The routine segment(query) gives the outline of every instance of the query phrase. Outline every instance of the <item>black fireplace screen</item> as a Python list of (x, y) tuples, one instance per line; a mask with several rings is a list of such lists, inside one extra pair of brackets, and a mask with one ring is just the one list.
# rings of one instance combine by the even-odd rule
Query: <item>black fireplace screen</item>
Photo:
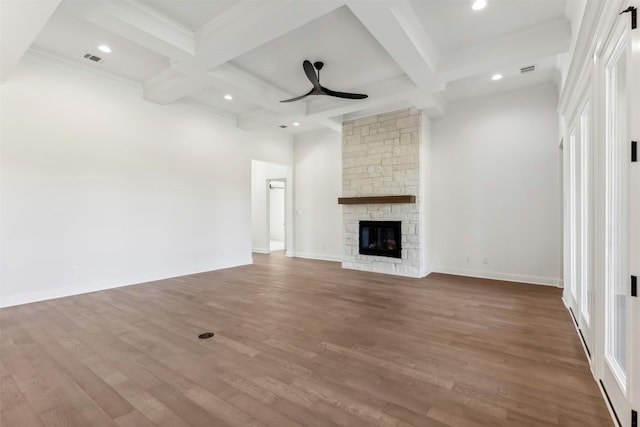
[(401, 221), (359, 221), (359, 254), (386, 256), (388, 257), (401, 258)]

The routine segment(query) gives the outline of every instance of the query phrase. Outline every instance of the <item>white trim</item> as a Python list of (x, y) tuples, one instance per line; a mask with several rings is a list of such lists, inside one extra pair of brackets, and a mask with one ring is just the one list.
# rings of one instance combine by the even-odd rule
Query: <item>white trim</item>
[(603, 388), (599, 381), (594, 377), (594, 379), (596, 383), (599, 390), (611, 417), (614, 426), (619, 426), (616, 416), (608, 398), (607, 397)]
[(567, 112), (574, 109), (569, 103), (575, 103), (577, 97), (575, 94), (580, 92), (581, 87), (581, 78), (584, 74), (584, 68), (589, 66), (587, 62), (592, 56), (596, 48), (598, 30), (602, 19), (601, 17), (604, 6), (604, 2), (596, 1), (588, 1), (586, 5), (577, 40), (571, 60), (569, 69), (565, 78), (564, 87), (560, 96), (558, 110), (561, 114), (566, 116)]
[[(84, 64), (68, 58), (58, 57), (32, 47), (25, 53), (40, 56), (65, 65), (93, 74), (106, 78), (138, 91), (141, 97), (144, 98), (144, 92), (142, 84), (130, 78), (120, 76), (103, 68), (98, 68), (88, 63)], [(218, 118), (227, 122), (239, 130), (244, 130), (237, 126), (237, 116), (190, 99), (186, 97), (172, 103), (172, 105), (185, 105), (196, 108), (214, 114)]]
[(252, 264), (249, 262), (242, 262), (221, 266), (216, 268), (206, 267), (195, 267), (189, 270), (171, 271), (138, 275), (118, 283), (118, 279), (106, 281), (97, 281), (54, 289), (1, 297), (0, 304), (0, 308), (4, 308), (13, 306), (66, 297), (128, 286), (132, 286), (152, 282), (208, 272), (223, 269), (242, 266)]
[(516, 282), (548, 286), (562, 287), (562, 280), (559, 278), (555, 278), (507, 273), (484, 271), (467, 269), (451, 268), (441, 266), (434, 266), (431, 272), (456, 275), (479, 278)]
[(261, 248), (253, 248), (252, 251), (252, 253), (266, 254), (270, 254), (270, 250), (269, 249)]
[[(295, 143), (299, 137), (317, 136), (332, 135), (342, 135), (342, 128), (340, 128), (340, 131), (330, 128), (325, 128), (321, 129), (316, 129), (307, 131), (303, 131), (297, 132), (293, 134), (294, 142)], [(341, 123), (335, 122), (341, 125)]]
[(26, 52), (47, 58), (56, 62), (70, 66), (84, 71), (90, 73), (99, 75), (127, 86), (138, 90), (142, 97), (143, 91), (143, 87), (141, 83), (129, 78), (120, 76), (103, 68), (100, 68), (93, 66), (88, 62), (84, 64), (68, 58), (55, 56), (49, 53), (40, 50), (32, 47)]
[(586, 357), (589, 364), (592, 375), (595, 381), (595, 375), (593, 371), (593, 365), (591, 357), (588, 351), (580, 331), (577, 318), (575, 318), (575, 313), (573, 316), (569, 306), (563, 297), (561, 298), (565, 307), (569, 313), (572, 318), (572, 323), (575, 329), (579, 340), (583, 348)]

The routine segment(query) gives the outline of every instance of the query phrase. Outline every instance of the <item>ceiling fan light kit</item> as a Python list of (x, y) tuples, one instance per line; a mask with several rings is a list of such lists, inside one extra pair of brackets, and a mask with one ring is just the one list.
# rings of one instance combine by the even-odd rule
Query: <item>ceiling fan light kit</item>
[(324, 63), (319, 61), (312, 63), (306, 59), (303, 63), (303, 68), (306, 75), (310, 82), (312, 83), (313, 87), (309, 92), (303, 95), (289, 99), (280, 101), (281, 102), (293, 102), (304, 98), (311, 95), (324, 95), (347, 99), (364, 99), (369, 96), (365, 94), (361, 94), (341, 92), (330, 90), (320, 85), (320, 71), (323, 67)]

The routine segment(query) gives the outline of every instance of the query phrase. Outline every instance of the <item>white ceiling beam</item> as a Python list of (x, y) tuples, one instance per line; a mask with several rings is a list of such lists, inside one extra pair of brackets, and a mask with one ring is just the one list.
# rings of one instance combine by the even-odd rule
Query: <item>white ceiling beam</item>
[(343, 116), (343, 121), (349, 121), (362, 118), (374, 116), (404, 109), (412, 107), (412, 106), (408, 101), (404, 100), (405, 101), (399, 101), (395, 103), (387, 104), (382, 105), (370, 108), (358, 110)]
[(519, 67), (531, 65), (537, 60), (563, 53), (568, 51), (571, 38), (571, 32), (569, 23), (564, 17), (540, 25), (520, 31), (488, 41), (476, 44), (468, 48), (464, 48), (454, 51), (443, 57), (438, 75), (442, 80), (448, 82), (462, 79), (485, 73), (492, 73), (500, 71), (500, 67)]
[(399, 66), (418, 88), (434, 91), (441, 91), (445, 86), (437, 79), (436, 71), (439, 60), (438, 53), (417, 17), (413, 8), (408, 1), (379, 2), (354, 0), (346, 3), (348, 7), (374, 37), (385, 49)]
[(15, 68), (24, 54), (30, 47), (60, 4), (61, 0), (26, 1), (22, 0), (1, 0), (0, 5), (0, 50), (0, 81), (5, 81), (10, 74)]
[[(309, 103), (302, 101), (286, 103), (279, 102), (284, 99), (288, 99), (294, 96), (263, 81), (251, 74), (231, 64), (227, 63), (212, 70), (207, 73), (209, 85), (225, 91), (229, 91), (245, 101), (258, 105), (263, 108), (246, 114), (239, 115), (237, 120), (238, 126), (243, 129), (252, 129), (262, 126), (276, 126), (281, 123), (308, 120), (334, 130), (341, 131), (341, 124), (325, 115), (309, 116), (307, 112)], [(339, 112), (335, 112), (331, 116), (340, 116)]]
[[(414, 105), (413, 101), (419, 100), (415, 96), (416, 87), (407, 76), (401, 76), (354, 89), (358, 92), (368, 94), (369, 98), (362, 100), (348, 100), (322, 96), (311, 96), (306, 99), (311, 102), (300, 101), (289, 104), (283, 104), (278, 101), (264, 102), (259, 94), (265, 88), (250, 89), (247, 96), (252, 97), (248, 100), (260, 105), (266, 109), (259, 112), (252, 112), (238, 117), (238, 126), (245, 129), (251, 129), (266, 125), (276, 126), (281, 123), (287, 123), (295, 121), (311, 121), (337, 131), (341, 131), (342, 121), (342, 116), (363, 110), (375, 110), (384, 109), (389, 105), (405, 107)], [(233, 67), (228, 70), (231, 76), (235, 74)], [(241, 85), (244, 80), (242, 77), (236, 84)], [(284, 109), (294, 107), (289, 112)], [(263, 81), (261, 85), (269, 87)]]
[[(265, 125), (275, 125), (297, 121), (311, 121), (337, 131), (341, 130), (342, 116), (347, 116), (363, 110), (370, 111), (385, 109), (392, 105), (396, 109), (411, 106), (418, 108), (434, 108), (442, 112), (441, 97), (430, 96), (427, 90), (417, 91), (412, 81), (405, 75), (356, 88), (356, 92), (369, 94), (369, 98), (362, 100), (348, 100), (325, 96), (311, 96), (305, 100), (292, 103), (282, 103), (278, 101), (291, 96), (265, 83), (229, 64), (225, 64), (208, 74), (222, 82), (222, 88), (232, 84), (236, 90), (245, 90), (240, 94), (243, 98), (264, 108), (263, 110), (238, 116), (238, 126), (245, 129), (252, 129)], [(220, 84), (212, 80), (212, 85), (216, 86)]]
[(412, 105), (419, 110), (426, 111), (430, 118), (442, 117), (445, 115), (446, 105), (446, 101), (443, 95), (443, 92), (434, 94), (430, 93), (426, 93), (423, 91), (417, 91), (410, 96), (410, 100)]
[(383, 105), (397, 102), (408, 98), (410, 94), (414, 92), (416, 88), (412, 81), (405, 75), (354, 89), (354, 92), (367, 94), (369, 97), (363, 100), (347, 100), (330, 97), (323, 97), (310, 105), (307, 112), (307, 117), (316, 118), (328, 118), (351, 113), (357, 110), (373, 108)]
[[(299, 1), (290, 0), (273, 2), (241, 2), (229, 10), (202, 27), (196, 33), (196, 56), (173, 64), (172, 67), (185, 75), (200, 76), (207, 72), (268, 42), (286, 34), (307, 23), (334, 10), (345, 3), (334, 1)], [(161, 72), (144, 84), (145, 98), (151, 100), (160, 100), (164, 103), (172, 102), (193, 93), (193, 87), (187, 79), (176, 78), (170, 73)]]
[(211, 78), (204, 73), (200, 73), (196, 75), (188, 75), (171, 66), (171, 67), (154, 76), (143, 83), (143, 97), (149, 101), (161, 104), (168, 104), (183, 98), (183, 91), (187, 91), (193, 93), (211, 86)]
[(252, 130), (268, 126), (272, 126), (274, 127), (281, 123), (285, 123), (282, 116), (267, 109), (261, 108), (256, 110), (245, 113), (237, 114), (236, 119), (237, 127), (246, 130)]
[(295, 122), (306, 122), (311, 121), (324, 127), (338, 132), (342, 132), (342, 120), (338, 121), (330, 118), (323, 118), (319, 117), (311, 118), (299, 115), (289, 116), (285, 116), (266, 109), (261, 109), (246, 113), (239, 114), (236, 119), (238, 127), (245, 130), (251, 130), (266, 127), (276, 127), (282, 124), (289, 124)]
[(426, 111), (429, 117), (443, 117), (447, 103), (441, 93), (433, 94), (423, 91), (417, 90), (405, 99), (394, 103), (390, 103), (371, 108), (358, 110), (343, 116), (344, 121), (352, 120), (398, 110), (412, 107), (422, 111)]
[(299, 115), (304, 116), (306, 113), (306, 103), (302, 102), (282, 103), (281, 100), (293, 98), (293, 95), (265, 82), (251, 74), (229, 63), (227, 63), (215, 68), (207, 73), (211, 85), (220, 89), (231, 92), (244, 100), (266, 108), (277, 113), (287, 116), (292, 115)]
[(189, 29), (159, 13), (139, 2), (132, 0), (107, 1), (103, 0), (73, 2), (68, 7), (71, 12), (77, 14), (95, 25), (136, 43), (173, 60), (185, 61), (193, 58), (195, 54), (195, 37)]
[(312, 119), (314, 122), (324, 126), (329, 129), (339, 132), (342, 132), (342, 116), (339, 116), (335, 118), (330, 118), (316, 117)]
[(288, 1), (242, 2), (225, 13), (199, 29), (196, 33), (196, 44), (197, 52), (196, 67), (202, 70), (209, 70), (244, 54), (292, 31), (344, 5), (343, 1), (329, 1), (287, 0)]

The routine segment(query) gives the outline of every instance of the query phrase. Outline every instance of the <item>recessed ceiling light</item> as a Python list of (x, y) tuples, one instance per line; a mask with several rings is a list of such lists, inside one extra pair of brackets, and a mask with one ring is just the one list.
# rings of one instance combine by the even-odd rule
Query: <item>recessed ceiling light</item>
[(503, 75), (499, 73), (497, 73), (493, 75), (491, 79), (495, 81), (499, 80), (503, 78)]
[(228, 94), (226, 94), (225, 96), (224, 94), (224, 99), (228, 100), (232, 100), (233, 99), (232, 95)]
[(294, 121), (293, 126), (300, 126), (300, 123), (299, 122), (295, 122)]
[(485, 8), (487, 4), (486, 0), (476, 0), (472, 5), (472, 9), (476, 11), (478, 11)]
[(102, 44), (98, 46), (98, 48), (99, 50), (106, 53), (110, 53), (112, 51), (110, 47), (108, 45)]

